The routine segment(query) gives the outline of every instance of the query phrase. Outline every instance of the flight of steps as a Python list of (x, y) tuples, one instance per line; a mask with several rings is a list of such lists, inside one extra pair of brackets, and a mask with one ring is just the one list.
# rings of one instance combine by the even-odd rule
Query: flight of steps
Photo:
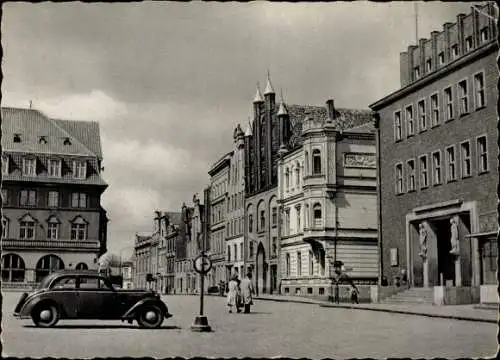
[(381, 301), (381, 303), (388, 303), (399, 304), (408, 303), (429, 304), (433, 304), (434, 296), (434, 288), (416, 288), (414, 287), (407, 290), (398, 293), (386, 298)]

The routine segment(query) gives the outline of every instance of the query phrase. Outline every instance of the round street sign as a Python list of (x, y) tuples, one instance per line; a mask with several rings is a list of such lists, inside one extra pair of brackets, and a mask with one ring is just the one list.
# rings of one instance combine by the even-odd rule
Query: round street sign
[(195, 258), (193, 262), (195, 271), (201, 274), (205, 274), (209, 272), (210, 271), (212, 267), (212, 263), (208, 256), (204, 255), (199, 255), (199, 256)]

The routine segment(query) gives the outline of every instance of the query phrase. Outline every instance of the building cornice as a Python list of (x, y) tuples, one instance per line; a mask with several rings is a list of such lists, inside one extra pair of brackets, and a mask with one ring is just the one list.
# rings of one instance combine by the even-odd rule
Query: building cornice
[(413, 93), (432, 82), (464, 66), (478, 58), (483, 57), (496, 50), (498, 50), (498, 43), (495, 41), (484, 45), (478, 48), (474, 51), (457, 59), (454, 61), (434, 72), (417, 80), (377, 101), (368, 106), (373, 110), (377, 111), (386, 106), (409, 94)]

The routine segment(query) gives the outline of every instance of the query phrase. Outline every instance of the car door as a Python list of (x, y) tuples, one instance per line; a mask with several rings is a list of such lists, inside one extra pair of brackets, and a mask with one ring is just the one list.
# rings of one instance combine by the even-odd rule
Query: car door
[(80, 318), (95, 319), (102, 319), (115, 318), (113, 307), (109, 304), (113, 304), (116, 293), (110, 286), (106, 285), (102, 279), (98, 276), (87, 275), (89, 276), (79, 276), (78, 301), (78, 315)]
[(69, 318), (73, 318), (77, 317), (78, 297), (76, 285), (77, 284), (77, 280), (75, 276), (63, 276), (53, 281), (53, 282), (50, 286), (50, 298), (60, 305), (64, 311), (65, 317)]

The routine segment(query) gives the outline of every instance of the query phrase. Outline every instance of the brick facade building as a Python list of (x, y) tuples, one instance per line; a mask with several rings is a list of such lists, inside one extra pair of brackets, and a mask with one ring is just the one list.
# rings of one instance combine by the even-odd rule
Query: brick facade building
[(474, 7), (469, 15), (459, 14), (455, 24), (445, 23), (442, 32), (431, 32), (431, 39), (420, 39), (418, 46), (409, 46), (407, 51), (401, 54), (401, 89), (372, 104), (371, 108), (379, 114), (380, 210), (382, 257), (382, 273), (390, 281), (405, 269), (412, 287), (434, 287), (435, 301), (445, 303), (475, 302), (479, 300), (479, 286), (483, 297), (496, 298), (497, 248), (496, 236), (498, 229), (496, 192), (499, 179), (497, 169), (497, 98), (498, 70), (496, 61), (498, 52), (497, 29), (493, 20), (484, 14), (494, 17), (494, 4), (490, 3), (477, 11)]
[(12, 108), (2, 108), (2, 286), (18, 286), (39, 282), (42, 277), (55, 270), (62, 269), (97, 269), (97, 258), (106, 251), (107, 239), (107, 221), (106, 212), (101, 205), (101, 196), (107, 186), (101, 176), (102, 160), (99, 126), (97, 122), (57, 120), (50, 118), (37, 110)]

